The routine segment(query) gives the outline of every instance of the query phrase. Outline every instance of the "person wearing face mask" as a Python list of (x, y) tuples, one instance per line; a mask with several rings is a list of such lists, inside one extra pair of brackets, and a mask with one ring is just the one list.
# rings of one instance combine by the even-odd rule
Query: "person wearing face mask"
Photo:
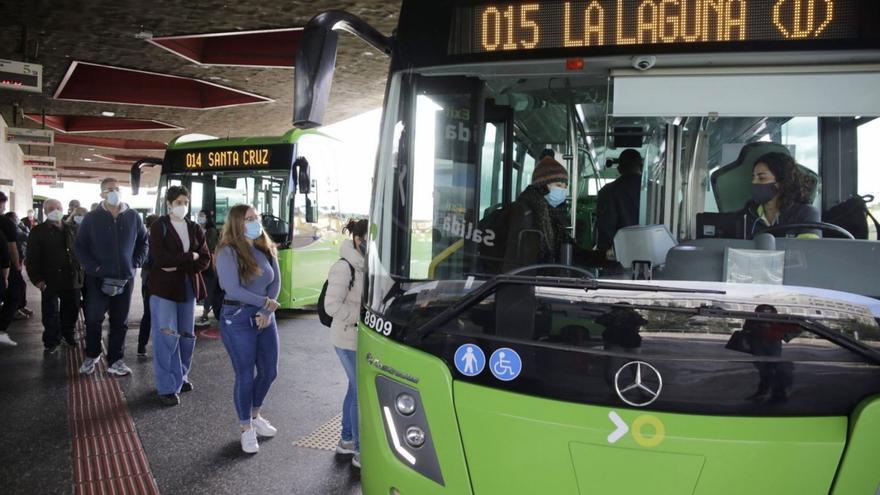
[(28, 233), (38, 224), (38, 222), (35, 217), (35, 213), (34, 210), (28, 210), (27, 215), (21, 222), (23, 226)]
[(75, 231), (68, 223), (62, 222), (63, 211), (61, 202), (55, 199), (47, 199), (43, 205), (46, 221), (36, 226), (31, 232), (28, 242), (29, 247), (26, 259), (26, 268), (30, 280), (41, 292), (41, 314), (44, 330), (42, 338), (46, 353), (55, 353), (62, 341), (71, 347), (75, 345), (75, 326), (80, 307), (80, 290), (83, 284), (84, 272), (74, 253)]
[(194, 316), (196, 301), (204, 297), (206, 292), (202, 273), (211, 263), (211, 256), (206, 243), (203, 230), (188, 219), (189, 205), (189, 192), (184, 186), (170, 186), (165, 197), (168, 214), (159, 218), (151, 225), (149, 243), (150, 273), (148, 278), (151, 331), (153, 338), (153, 363), (157, 392), (163, 404), (170, 406), (180, 404), (179, 393), (194, 390), (188, 376), (191, 367), (196, 338), (194, 331)]
[(140, 215), (121, 201), (121, 193), (118, 181), (113, 178), (106, 178), (100, 182), (102, 203), (84, 217), (77, 233), (75, 245), (76, 255), (85, 270), (84, 288), (87, 294), (85, 302), (86, 337), (86, 355), (80, 370), (82, 374), (92, 374), (101, 356), (102, 325), (105, 315), (109, 313), (109, 334), (107, 350), (108, 373), (118, 376), (130, 375), (131, 370), (124, 362), (124, 348), (128, 316), (135, 272), (143, 263), (147, 254), (147, 234)]
[(626, 149), (618, 156), (618, 167), (620, 176), (612, 182), (606, 185), (599, 191), (597, 199), (597, 250), (606, 253), (611, 257), (614, 237), (618, 230), (622, 228), (639, 224), (640, 191), (642, 182), (643, 158), (636, 149)]
[(532, 182), (519, 196), (511, 206), (506, 243), (503, 271), (507, 271), (524, 266), (547, 263), (559, 263), (561, 259), (561, 245), (570, 240), (570, 235), (561, 219), (562, 215), (555, 214), (552, 210), (563, 207), (568, 195), (568, 171), (552, 157), (546, 156), (536, 166), (532, 175)]
[(5, 279), (5, 291), (2, 298), (2, 307), (0, 307), (0, 344), (10, 345), (17, 345), (8, 337), (7, 330), (17, 317), (23, 302), (22, 294), (26, 285), (22, 276), (23, 256), (19, 248), (19, 231), (15, 223), (6, 215), (8, 203), (8, 198), (5, 193), (0, 192), (0, 233), (6, 243), (9, 255), (9, 267)]
[(235, 375), (234, 402), (240, 425), (242, 450), (247, 453), (259, 452), (258, 436), (273, 437), (278, 430), (261, 416), (261, 409), (270, 387), (277, 375), (279, 352), (279, 340), (274, 314), (280, 305), (276, 299), (280, 291), (280, 272), (275, 244), (262, 228), (260, 218), (252, 206), (240, 204), (233, 207), (228, 212), (216, 253), (216, 268), (220, 286), (225, 292), (220, 318), (220, 329), (223, 343), (229, 355)]
[(73, 210), (72, 214), (66, 215), (64, 222), (69, 225), (73, 228), (75, 232), (78, 231), (79, 227), (88, 211), (85, 207), (78, 207)]
[(356, 366), (357, 336), (357, 324), (360, 312), (365, 264), (364, 258), (368, 223), (366, 219), (357, 220), (351, 219), (343, 230), (351, 233), (351, 239), (341, 242), (340, 251), (340, 259), (331, 266), (328, 276), (324, 305), (327, 314), (333, 318), (331, 326), (331, 341), (346, 373), (349, 383), (342, 407), (342, 427), (341, 436), (335, 451), (340, 454), (352, 454), (352, 464), (360, 469)]
[(66, 222), (74, 213), (81, 205), (79, 200), (74, 199), (74, 200), (69, 201), (67, 214), (65, 214), (62, 220)]
[[(746, 204), (745, 211), (747, 216), (750, 239), (772, 226), (806, 223), (821, 223), (820, 211), (811, 205), (812, 191), (815, 185), (810, 177), (799, 170), (793, 158), (785, 153), (771, 152), (759, 157), (753, 166), (752, 187), (752, 199)], [(780, 237), (821, 238), (821, 230), (813, 229), (796, 228), (789, 230), (777, 230), (772, 235)]]

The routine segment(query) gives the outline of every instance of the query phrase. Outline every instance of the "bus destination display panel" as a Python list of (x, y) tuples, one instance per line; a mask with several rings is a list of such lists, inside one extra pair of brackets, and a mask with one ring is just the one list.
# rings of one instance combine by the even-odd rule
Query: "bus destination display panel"
[(573, 1), (503, 2), (456, 7), (450, 50), (455, 55), (573, 48), (630, 47), (646, 46), (660, 48), (665, 45), (721, 44), (743, 42), (772, 42), (857, 39), (859, 35), (859, 0), (577, 0)]
[(254, 170), (289, 169), (292, 163), (293, 145), (285, 144), (278, 145), (248, 146), (240, 147), (168, 150), (164, 159), (165, 165), (170, 172), (196, 172), (226, 170)]

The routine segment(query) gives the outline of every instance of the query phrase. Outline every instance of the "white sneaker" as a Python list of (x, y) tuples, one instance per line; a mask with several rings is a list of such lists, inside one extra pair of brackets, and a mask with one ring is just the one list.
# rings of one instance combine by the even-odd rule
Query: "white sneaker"
[(94, 371), (99, 358), (90, 358), (86, 357), (83, 362), (79, 370), (80, 374), (91, 375)]
[(347, 440), (340, 439), (336, 447), (335, 452), (342, 455), (350, 455), (356, 453), (354, 441), (350, 440), (346, 441)]
[(108, 373), (118, 376), (122, 376), (131, 375), (132, 371), (124, 362), (121, 358), (112, 364), (107, 370)]
[(360, 454), (359, 452), (355, 452), (353, 456), (351, 461), (353, 466), (359, 469), (361, 468)]
[(264, 437), (273, 437), (277, 434), (277, 429), (273, 426), (263, 417), (258, 415), (257, 417), (251, 420), (252, 426), (256, 431), (257, 435)]
[(14, 347), (18, 345), (18, 344), (9, 337), (8, 333), (4, 332), (0, 332), (0, 345), (5, 346)]
[(257, 433), (255, 428), (252, 427), (241, 433), (241, 443), (242, 449), (245, 453), (254, 454), (259, 452), (259, 445), (257, 439)]

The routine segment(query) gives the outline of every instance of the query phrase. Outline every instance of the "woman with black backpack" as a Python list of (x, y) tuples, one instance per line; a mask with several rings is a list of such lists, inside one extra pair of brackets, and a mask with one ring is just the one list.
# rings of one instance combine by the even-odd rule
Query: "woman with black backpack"
[(328, 275), (326, 291), (323, 302), (323, 309), (333, 319), (331, 325), (331, 341), (342, 364), (349, 381), (347, 391), (343, 402), (341, 438), (335, 450), (340, 454), (353, 454), (352, 463), (355, 467), (360, 468), (356, 375), (357, 324), (359, 318), (365, 265), (364, 257), (368, 224), (366, 219), (357, 220), (351, 219), (343, 230), (351, 234), (351, 240), (342, 241), (340, 249), (340, 259), (332, 265)]

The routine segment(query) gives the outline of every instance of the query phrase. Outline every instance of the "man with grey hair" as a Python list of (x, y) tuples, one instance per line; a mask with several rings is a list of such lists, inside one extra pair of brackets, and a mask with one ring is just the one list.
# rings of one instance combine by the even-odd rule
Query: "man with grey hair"
[(31, 281), (42, 293), (41, 313), (44, 330), (42, 338), (46, 353), (54, 353), (62, 341), (71, 346), (75, 345), (74, 328), (79, 311), (80, 291), (83, 281), (83, 269), (74, 253), (75, 232), (71, 225), (62, 221), (63, 209), (61, 202), (55, 199), (49, 199), (44, 202), (45, 222), (36, 226), (31, 232), (28, 241), (28, 254), (26, 258), (26, 270)]

